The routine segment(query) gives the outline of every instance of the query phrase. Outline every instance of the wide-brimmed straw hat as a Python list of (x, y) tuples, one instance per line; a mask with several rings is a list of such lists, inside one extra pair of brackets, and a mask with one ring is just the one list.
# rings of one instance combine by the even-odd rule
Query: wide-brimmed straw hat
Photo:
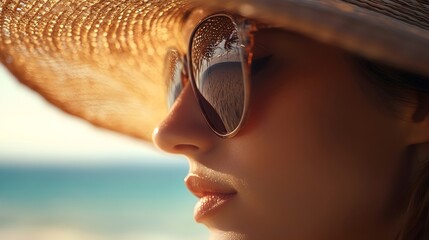
[(0, 5), (0, 57), (3, 64), (22, 82), (38, 92), (49, 101), (68, 113), (83, 118), (95, 125), (143, 139), (149, 139), (153, 129), (167, 113), (164, 83), (162, 77), (164, 59), (168, 49), (173, 47), (186, 52), (190, 29), (209, 12), (224, 11), (252, 18), (306, 35), (317, 40), (343, 48), (366, 57), (408, 70), (429, 76), (429, 1), (425, 0), (239, 0), (40, 0), (1, 0)]

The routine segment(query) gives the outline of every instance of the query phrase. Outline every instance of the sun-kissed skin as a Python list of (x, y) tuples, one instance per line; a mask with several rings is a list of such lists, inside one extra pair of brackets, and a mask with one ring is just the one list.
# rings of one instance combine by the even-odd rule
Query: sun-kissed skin
[(205, 121), (189, 84), (185, 88), (168, 115), (154, 132), (153, 139), (157, 147), (167, 152), (185, 155), (189, 160), (190, 172), (232, 188), (237, 192), (232, 199), (220, 208), (199, 220), (209, 228), (212, 239), (354, 240), (393, 240), (398, 232), (406, 194), (411, 180), (414, 162), (420, 158), (429, 156), (429, 152), (424, 144), (429, 138), (429, 120), (425, 117), (416, 122), (412, 119), (417, 108), (410, 105), (398, 106), (399, 117), (383, 109), (383, 105), (376, 98), (377, 92), (373, 86), (359, 75), (348, 54), (341, 50), (286, 31), (276, 30), (265, 30), (256, 34), (256, 57), (273, 55), (271, 63), (253, 78), (249, 114), (244, 126), (234, 138), (222, 139), (215, 135)]

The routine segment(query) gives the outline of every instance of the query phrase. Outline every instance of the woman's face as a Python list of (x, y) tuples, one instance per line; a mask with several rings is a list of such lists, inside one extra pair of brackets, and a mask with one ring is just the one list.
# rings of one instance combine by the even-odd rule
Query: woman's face
[(269, 56), (271, 60), (252, 79), (252, 89), (249, 113), (246, 123), (236, 137), (225, 139), (217, 137), (206, 123), (189, 85), (185, 87), (168, 116), (154, 133), (154, 140), (157, 146), (167, 152), (185, 155), (189, 159), (190, 173), (187, 184), (190, 189), (201, 198), (202, 205), (196, 209), (196, 220), (204, 224), (210, 229), (213, 239), (289, 239), (293, 240), (350, 239), (388, 239), (393, 236), (401, 199), (401, 194), (404, 189), (400, 184), (406, 176), (403, 156), (406, 146), (403, 141), (402, 120), (382, 110), (371, 95), (375, 93), (368, 82), (359, 77), (346, 53), (340, 50), (285, 31), (272, 29), (257, 32), (255, 58)]

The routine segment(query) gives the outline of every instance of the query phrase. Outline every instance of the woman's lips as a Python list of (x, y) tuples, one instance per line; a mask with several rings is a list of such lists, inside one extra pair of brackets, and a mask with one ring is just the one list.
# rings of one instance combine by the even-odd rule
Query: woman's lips
[(211, 194), (201, 197), (195, 206), (194, 211), (194, 217), (197, 222), (199, 222), (205, 217), (212, 213), (216, 210), (220, 208), (234, 196), (236, 194)]
[(204, 218), (212, 214), (223, 206), (236, 195), (237, 192), (232, 188), (227, 185), (215, 180), (210, 178), (204, 177), (194, 174), (190, 174), (186, 177), (185, 182), (187, 187), (193, 194), (199, 198), (199, 200), (195, 206), (194, 211), (194, 217), (197, 222), (201, 222)]

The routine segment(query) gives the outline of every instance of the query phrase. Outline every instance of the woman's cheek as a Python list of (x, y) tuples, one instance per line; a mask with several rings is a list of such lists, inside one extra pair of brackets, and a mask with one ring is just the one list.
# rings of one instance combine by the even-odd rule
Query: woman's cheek
[[(315, 85), (300, 89), (295, 89), (280, 96), (272, 96), (263, 111), (264, 115), (259, 115), (262, 125), (254, 119), (252, 132), (241, 136), (240, 142), (244, 157), (241, 169), (246, 187), (243, 193), (243, 200), (257, 223), (263, 225), (269, 217), (271, 222), (279, 223), (278, 229), (290, 227), (290, 234), (306, 234), (304, 230), (308, 228), (311, 224), (316, 232), (342, 225), (346, 228), (356, 224), (364, 225), (363, 219), (375, 219), (386, 198), (389, 181), (389, 174), (384, 175), (377, 172), (384, 164), (384, 160), (390, 157), (374, 150), (377, 144), (389, 144), (386, 138), (387, 128), (378, 125), (378, 115), (373, 118), (360, 118), (369, 114), (366, 104), (354, 92), (335, 95), (325, 95)], [(353, 101), (357, 104), (350, 106)]]

